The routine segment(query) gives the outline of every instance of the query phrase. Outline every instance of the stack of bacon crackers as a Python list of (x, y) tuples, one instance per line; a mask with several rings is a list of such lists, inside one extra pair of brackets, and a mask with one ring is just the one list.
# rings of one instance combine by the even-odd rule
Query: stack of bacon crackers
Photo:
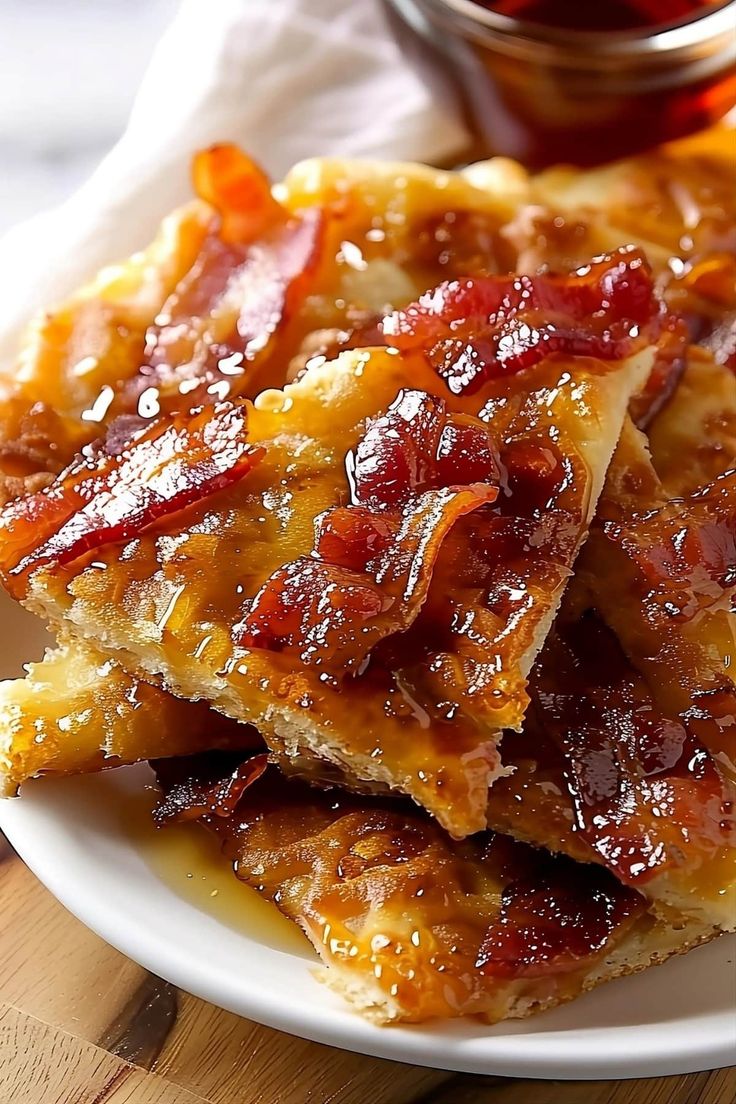
[(236, 872), (304, 930), (324, 963), (323, 978), (363, 1014), (383, 1024), (476, 1014), (491, 1022), (534, 1013), (736, 929), (736, 137), (726, 128), (598, 170), (553, 169), (536, 176), (501, 158), (452, 174), (416, 165), (309, 160), (275, 186), (235, 147), (217, 146), (194, 157), (195, 202), (168, 217), (154, 243), (33, 322), (13, 373), (0, 378), (0, 578), (9, 595), (49, 622), (59, 643), (21, 679), (0, 684), (0, 784), (10, 797), (36, 776), (70, 775), (151, 760), (161, 791), (156, 824), (195, 819), (218, 837)]

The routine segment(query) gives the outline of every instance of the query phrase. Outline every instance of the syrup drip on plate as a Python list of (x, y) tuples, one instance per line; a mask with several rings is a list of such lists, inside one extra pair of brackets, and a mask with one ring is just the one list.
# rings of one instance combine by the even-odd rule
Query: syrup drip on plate
[(120, 802), (119, 821), (126, 835), (131, 839), (149, 867), (161, 881), (179, 897), (233, 930), (255, 941), (282, 952), (312, 958), (308, 942), (296, 925), (285, 918), (272, 903), (268, 902), (255, 890), (237, 879), (228, 860), (222, 855), (218, 840), (197, 823), (171, 823), (164, 829), (156, 829), (150, 812), (155, 801), (154, 791), (150, 790), (130, 796)]

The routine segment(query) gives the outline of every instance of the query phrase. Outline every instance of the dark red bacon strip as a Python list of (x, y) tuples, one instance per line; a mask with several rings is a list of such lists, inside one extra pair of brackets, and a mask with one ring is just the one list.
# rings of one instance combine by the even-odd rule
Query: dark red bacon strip
[(429, 598), (407, 633), (382, 643), (376, 657), (399, 676), (402, 686), (435, 720), (452, 719), (466, 712), (466, 720), (496, 729), (519, 726), (527, 701), (523, 658), (529, 649), (534, 649), (541, 615), (569, 578), (569, 566), (580, 538), (588, 473), (569, 445), (565, 455), (548, 433), (542, 431), (506, 439), (500, 451), (501, 493), (493, 506), (450, 535), (435, 566)]
[(223, 403), (205, 409), (160, 420), (131, 440), (119, 456), (99, 455), (87, 459), (80, 457), (47, 488), (8, 505), (0, 519), (0, 573), (8, 590), (18, 598), (24, 594), (29, 574), (46, 563), (64, 564), (100, 547), (136, 536), (153, 524), (237, 482), (250, 472), (264, 454), (264, 450), (247, 442), (246, 406)]
[(145, 364), (123, 392), (121, 409), (140, 413), (198, 405), (254, 390), (253, 366), (268, 354), (274, 334), (282, 328), (303, 298), (320, 256), (324, 228), (322, 212), (313, 207), (297, 217), (290, 214), (272, 196), (270, 183), (262, 170), (234, 146), (216, 146), (195, 156), (194, 181), (198, 194), (214, 206), (220, 218), (205, 239), (195, 263), (168, 300), (147, 335)]
[[(484, 975), (496, 977), (541, 977), (573, 971), (586, 961), (606, 951), (615, 933), (643, 912), (646, 906), (639, 894), (619, 884), (606, 870), (540, 854), (531, 875), (511, 882), (503, 891), (500, 916), (488, 929), (479, 950), (476, 966)], [(508, 843), (503, 837), (494, 837), (495, 846)], [(511, 851), (511, 868), (520, 861)]]
[[(246, 790), (264, 774), (268, 766), (268, 756), (263, 752), (240, 763), (224, 775), (200, 778), (186, 777), (170, 786), (154, 809), (153, 818), (158, 828), (170, 823), (181, 823), (206, 817), (228, 818), (233, 815)], [(153, 764), (160, 777), (166, 777), (166, 763)], [(221, 766), (221, 759), (214, 758), (215, 770)]]
[(647, 382), (639, 394), (633, 396), (629, 404), (629, 413), (636, 426), (644, 431), (671, 398), (685, 370), (689, 346), (688, 329), (684, 321), (674, 316), (669, 316), (664, 319), (657, 340), (654, 363)]
[(445, 402), (420, 391), (402, 390), (385, 414), (373, 420), (348, 463), (352, 502), (375, 509), (401, 507), (421, 492), (432, 489), (481, 483), (500, 484), (502, 473), (498, 452), (486, 425), (476, 418), (458, 415), (449, 418)]
[(578, 623), (555, 626), (533, 671), (531, 685), (533, 703), (523, 736), (509, 735), (505, 751), (508, 763), (533, 757), (549, 782), (556, 775), (561, 802), (569, 801), (577, 833), (621, 882), (638, 887), (662, 871), (680, 866), (685, 861), (710, 860), (720, 848), (733, 846), (736, 830), (733, 815), (733, 792), (685, 717), (666, 716), (655, 702), (647, 684), (628, 662), (614, 634), (595, 616), (587, 613)]
[(489, 277), (450, 281), (423, 295), (418, 302), (389, 316), (383, 323), (387, 343), (403, 352), (422, 352), (454, 394), (472, 393), (488, 380), (530, 368), (552, 352), (616, 361), (632, 354), (645, 338), (645, 333), (661, 312), (654, 295), (651, 271), (641, 252), (631, 248), (598, 258), (571, 275), (542, 274), (534, 276)]
[(236, 629), (236, 641), (243, 647), (296, 652), (304, 664), (316, 664), (338, 673), (356, 669), (381, 639), (406, 629), (415, 619), (426, 597), (434, 564), (445, 537), (460, 517), (494, 501), (497, 489), (474, 483), (470, 487), (433, 490), (420, 495), (404, 514), (377, 520), (374, 528), (381, 532), (384, 526), (393, 528), (392, 540), (367, 561), (365, 550), (358, 551), (366, 533), (363, 518), (358, 516), (356, 527), (352, 528), (351, 507), (342, 508), (339, 522), (328, 514), (318, 521), (317, 546), (326, 549), (320, 526), (328, 528), (332, 548), (336, 523), (344, 534), (337, 556), (344, 561), (353, 553), (355, 563), (366, 562), (359, 568), (305, 556), (274, 572), (256, 596), (242, 623)]
[(685, 499), (672, 501), (659, 510), (632, 518), (621, 524), (609, 520), (602, 525), (602, 531), (607, 539), (622, 550), (640, 574), (648, 593), (645, 601), (655, 603), (661, 612), (672, 618), (689, 621), (701, 610), (719, 602), (726, 591), (736, 587), (736, 469), (725, 473), (709, 485)]
[(331, 510), (316, 520), (314, 552), (282, 567), (267, 580), (246, 611), (243, 621), (235, 628), (235, 640), (243, 647), (295, 652), (303, 663), (317, 664), (338, 674), (357, 669), (380, 639), (409, 628), (425, 600), (440, 547), (459, 518), (497, 499), (500, 467), (486, 427), (476, 419), (451, 417), (444, 402), (419, 391), (402, 391), (386, 413), (373, 421), (347, 463), (353, 504)]

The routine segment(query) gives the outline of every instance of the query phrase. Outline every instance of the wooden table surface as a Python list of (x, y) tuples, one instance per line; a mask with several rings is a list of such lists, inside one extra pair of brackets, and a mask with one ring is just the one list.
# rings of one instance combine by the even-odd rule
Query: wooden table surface
[(729, 1104), (736, 1099), (736, 1069), (667, 1078), (617, 1082), (541, 1082), (449, 1074), (355, 1055), (297, 1039), (226, 1013), (175, 988), (114, 951), (65, 911), (35, 878), (0, 835), (0, 1104)]

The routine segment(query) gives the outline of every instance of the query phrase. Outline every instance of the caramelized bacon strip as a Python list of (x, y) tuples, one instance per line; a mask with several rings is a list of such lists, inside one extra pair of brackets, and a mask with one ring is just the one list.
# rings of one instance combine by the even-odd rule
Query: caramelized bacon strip
[[(511, 736), (506, 750), (510, 763), (529, 754), (535, 758), (546, 779), (570, 803), (576, 831), (598, 857), (623, 883), (639, 887), (656, 875), (689, 864), (691, 870), (736, 843), (736, 824), (733, 817), (733, 793), (684, 717), (665, 715), (655, 702), (647, 684), (626, 659), (613, 633), (595, 616), (588, 614), (572, 625), (556, 625), (533, 671), (531, 686), (534, 704), (523, 738)], [(491, 807), (504, 797), (491, 793)]]
[(246, 406), (223, 403), (210, 408), (161, 420), (133, 439), (119, 456), (104, 455), (76, 460), (52, 485), (7, 506), (0, 519), (0, 574), (10, 594), (22, 598), (30, 573), (46, 563), (64, 564), (106, 544), (129, 539), (156, 522), (241, 480), (263, 458), (264, 450), (247, 442)]
[(486, 931), (475, 965), (484, 976), (498, 978), (524, 977), (539, 978), (572, 971), (605, 950), (611, 939), (644, 911), (645, 903), (639, 894), (616, 883), (602, 870), (583, 868), (562, 860), (544, 857), (540, 854), (533, 874), (510, 882), (502, 893), (500, 914)]
[(385, 414), (371, 421), (355, 452), (348, 457), (347, 466), (353, 503), (375, 509), (401, 508), (418, 494), (427, 490), (481, 483), (500, 485), (502, 473), (498, 452), (487, 426), (477, 418), (455, 414), (450, 416), (444, 401), (419, 391), (403, 389)]
[[(727, 417), (722, 429), (714, 426), (714, 449), (709, 442), (704, 460), (693, 454), (689, 463), (696, 473), (702, 466), (712, 482), (689, 494), (669, 501), (654, 469), (644, 440), (630, 426), (622, 435), (599, 507), (599, 517), (592, 529), (577, 568), (574, 592), (577, 611), (593, 607), (616, 635), (631, 663), (645, 676), (656, 700), (668, 716), (686, 715), (693, 708), (699, 738), (710, 751), (731, 757), (729, 718), (736, 712), (736, 691), (732, 669), (733, 633), (729, 612), (736, 592), (736, 469), (722, 470), (730, 462)], [(688, 413), (679, 412), (685, 426), (677, 440), (683, 445), (702, 430), (695, 397), (693, 424), (687, 423)], [(671, 468), (677, 463), (677, 452), (666, 461)], [(720, 462), (721, 474), (712, 477)]]
[[(532, 703), (522, 734), (508, 733), (504, 740), (504, 759), (515, 771), (489, 791), (488, 824), (554, 849), (561, 846), (579, 859), (597, 858), (622, 881), (694, 913), (699, 909), (712, 915), (719, 906), (716, 885), (728, 885), (736, 835), (733, 782), (728, 772), (733, 753), (734, 692), (728, 678), (728, 633), (709, 632), (707, 618), (687, 620), (665, 606), (678, 594), (677, 578), (688, 591), (690, 573), (695, 569), (701, 595), (712, 601), (712, 586), (730, 558), (727, 539), (720, 562), (709, 555), (688, 499), (668, 503), (642, 436), (627, 423), (609, 472), (600, 508), (617, 543), (602, 535), (600, 521), (593, 528), (562, 610), (531, 674)], [(710, 501), (716, 512), (733, 505), (733, 492)], [(706, 628), (700, 639), (685, 635), (699, 621)]]
[(684, 321), (674, 316), (669, 316), (664, 319), (657, 341), (654, 364), (646, 384), (640, 393), (634, 396), (629, 405), (629, 413), (636, 427), (644, 431), (670, 401), (685, 371), (688, 355), (688, 331)]
[(492, 277), (450, 281), (423, 295), (418, 302), (389, 316), (383, 323), (387, 343), (402, 351), (421, 351), (455, 395), (474, 393), (487, 380), (531, 367), (553, 352), (618, 361), (634, 353), (659, 313), (650, 268), (640, 252), (629, 247), (597, 259), (568, 276), (552, 275)]
[(450, 417), (445, 403), (423, 392), (403, 390), (385, 414), (373, 421), (347, 463), (353, 505), (336, 508), (317, 518), (314, 552), (281, 567), (261, 587), (234, 633), (240, 647), (296, 652), (303, 663), (319, 665), (338, 674), (358, 668), (379, 641), (410, 626), (425, 602), (435, 562), (443, 543), (459, 518), (497, 499), (500, 470), (487, 428), (476, 419)]
[(223, 241), (235, 244), (251, 242), (268, 230), (283, 224), (288, 216), (273, 196), (270, 181), (265, 172), (241, 150), (232, 144), (222, 143), (196, 153), (192, 162), (192, 180), (196, 194), (216, 209), (221, 219), (220, 235)]
[(719, 601), (726, 592), (736, 587), (736, 470), (731, 470), (718, 477), (714, 482), (685, 499), (669, 503), (661, 509), (620, 522), (605, 521), (601, 528), (608, 541), (622, 550), (637, 572), (648, 592), (645, 601), (647, 607), (655, 605), (670, 618), (690, 620), (701, 610)]
[(214, 779), (186, 778), (172, 786), (157, 804), (153, 812), (153, 820), (159, 828), (169, 823), (182, 823), (207, 817), (229, 818), (233, 815), (246, 790), (264, 774), (268, 765), (268, 756), (264, 752), (245, 760), (234, 767), (230, 774)]
[(535, 647), (539, 622), (537, 614), (565, 586), (579, 537), (587, 473), (571, 450), (565, 456), (552, 438), (542, 433), (507, 440), (500, 453), (503, 492), (490, 510), (483, 512), (482, 523), (453, 531), (436, 562), (429, 599), (407, 634), (382, 643), (378, 657), (398, 674), (402, 686), (434, 719), (456, 721), (462, 716), (489, 729), (517, 727), (528, 702), (523, 657)]
[(195, 263), (163, 307), (147, 334), (146, 363), (127, 386), (117, 409), (139, 413), (199, 405), (254, 389), (253, 367), (269, 353), (273, 337), (293, 313), (307, 289), (320, 255), (324, 227), (321, 209), (311, 208), (298, 217), (290, 214), (273, 198), (269, 182), (263, 171), (234, 146), (216, 146), (195, 156), (194, 181), (198, 194), (214, 206), (220, 217), (218, 226), (206, 236)]
[[(257, 594), (242, 623), (236, 628), (237, 640), (242, 647), (296, 652), (303, 663), (320, 665), (336, 673), (356, 669), (381, 639), (406, 629), (416, 617), (427, 595), (434, 563), (446, 535), (460, 517), (494, 501), (497, 489), (478, 484), (467, 487), (428, 491), (418, 497), (404, 516), (377, 520), (372, 530), (380, 532), (384, 526), (395, 529), (389, 543), (360, 569), (305, 556), (274, 572)], [(343, 558), (352, 553), (358, 563), (364, 556), (355, 550), (364, 537), (363, 518), (349, 506), (330, 513), (318, 521), (317, 543), (324, 549), (328, 543), (323, 534), (327, 529), (334, 547), (336, 525), (342, 529), (340, 553)]]

